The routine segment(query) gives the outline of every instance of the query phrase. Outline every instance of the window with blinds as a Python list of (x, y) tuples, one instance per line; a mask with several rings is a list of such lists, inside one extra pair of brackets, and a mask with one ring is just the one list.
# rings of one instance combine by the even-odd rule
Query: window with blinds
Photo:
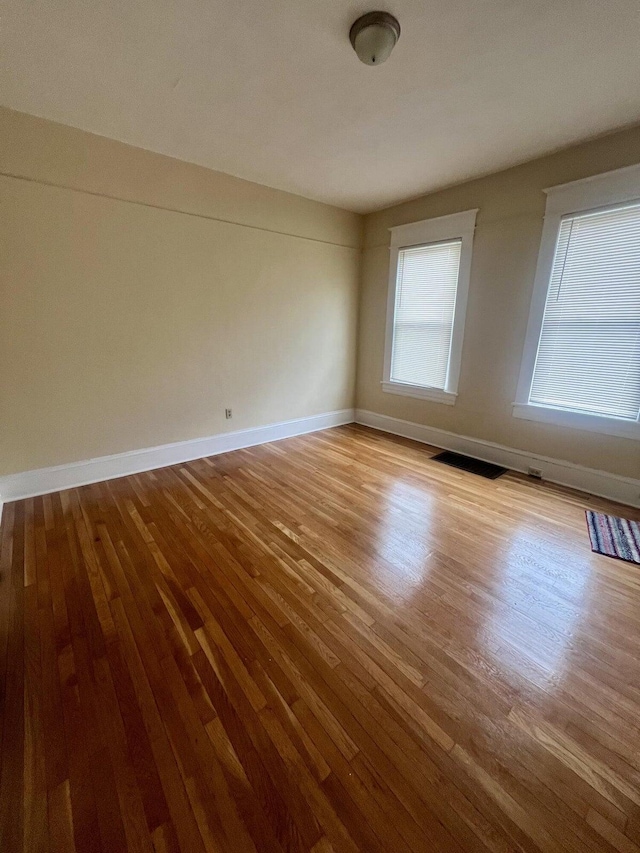
[(633, 421), (638, 420), (640, 411), (640, 202), (611, 209), (566, 216), (561, 220), (529, 397), (529, 403), (563, 410)]
[(390, 377), (392, 381), (430, 388), (446, 389), (449, 366), (462, 243), (461, 238), (438, 243), (399, 249), (398, 256), (392, 351)]

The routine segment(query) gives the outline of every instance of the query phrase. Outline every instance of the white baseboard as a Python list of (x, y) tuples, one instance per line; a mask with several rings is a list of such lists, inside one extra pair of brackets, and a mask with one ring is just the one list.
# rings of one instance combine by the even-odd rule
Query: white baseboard
[(269, 425), (133, 451), (52, 467), (29, 471), (0, 477), (0, 501), (7, 502), (44, 494), (163, 467), (324, 429), (354, 422), (354, 409), (346, 409)]
[(541, 469), (545, 480), (640, 508), (640, 480), (616, 475), (474, 438), (360, 409), (345, 409), (315, 416), (144, 449), (0, 477), (0, 523), (3, 503), (150, 470), (353, 422), (445, 449), (466, 454), (525, 473), (530, 466)]
[(507, 447), (499, 444), (482, 440), (356, 408), (355, 418), (356, 422), (376, 429), (405, 437), (440, 448), (461, 453), (515, 470), (526, 473), (529, 467), (541, 469), (543, 479), (635, 507), (640, 507), (640, 480), (621, 476), (577, 465), (573, 463)]

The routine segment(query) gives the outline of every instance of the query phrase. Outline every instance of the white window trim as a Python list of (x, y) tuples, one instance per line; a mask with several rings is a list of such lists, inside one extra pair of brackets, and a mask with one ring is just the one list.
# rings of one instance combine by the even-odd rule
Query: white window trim
[[(391, 234), (389, 278), (385, 340), (384, 372), (381, 384), (384, 392), (423, 399), (448, 405), (454, 405), (456, 401), (461, 362), (466, 312), (468, 297), (473, 239), (477, 209), (389, 228)], [(445, 389), (415, 385), (391, 380), (391, 366), (396, 295), (398, 257), (399, 249), (458, 239), (462, 240), (450, 355)]]
[(524, 348), (516, 396), (513, 406), (513, 416), (520, 418), (622, 437), (640, 439), (640, 422), (568, 411), (529, 402), (529, 397), (543, 320), (547, 294), (562, 216), (615, 206), (640, 199), (640, 165), (635, 165), (595, 176), (546, 189), (547, 198), (544, 221)]

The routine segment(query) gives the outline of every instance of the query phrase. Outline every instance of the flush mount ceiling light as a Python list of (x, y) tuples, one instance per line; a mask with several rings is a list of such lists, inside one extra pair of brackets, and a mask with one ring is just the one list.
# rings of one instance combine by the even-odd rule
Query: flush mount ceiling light
[(389, 13), (377, 11), (373, 11), (364, 15), (355, 21), (350, 29), (349, 38), (356, 53), (362, 62), (369, 65), (380, 65), (388, 58), (400, 36), (400, 25), (396, 18)]

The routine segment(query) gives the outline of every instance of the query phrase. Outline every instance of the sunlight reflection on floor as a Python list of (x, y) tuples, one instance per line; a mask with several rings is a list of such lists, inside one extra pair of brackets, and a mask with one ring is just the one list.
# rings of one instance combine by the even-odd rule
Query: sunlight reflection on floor
[(569, 550), (541, 540), (536, 530), (519, 529), (509, 541), (508, 547), (496, 562), (495, 585), (492, 592), (495, 603), (482, 635), (487, 648), (503, 667), (516, 670), (520, 676), (525, 667), (527, 678), (545, 688), (560, 681), (570, 653), (575, 646), (575, 638), (582, 614), (589, 611), (590, 584), (592, 572), (589, 559), (576, 558), (575, 549)]
[(422, 584), (429, 568), (429, 557), (433, 550), (430, 533), (435, 498), (422, 487), (400, 480), (391, 483), (385, 497), (384, 511), (377, 532), (376, 554), (380, 559), (376, 561), (376, 571), (382, 581), (388, 583), (398, 600), (405, 600), (413, 588)]

